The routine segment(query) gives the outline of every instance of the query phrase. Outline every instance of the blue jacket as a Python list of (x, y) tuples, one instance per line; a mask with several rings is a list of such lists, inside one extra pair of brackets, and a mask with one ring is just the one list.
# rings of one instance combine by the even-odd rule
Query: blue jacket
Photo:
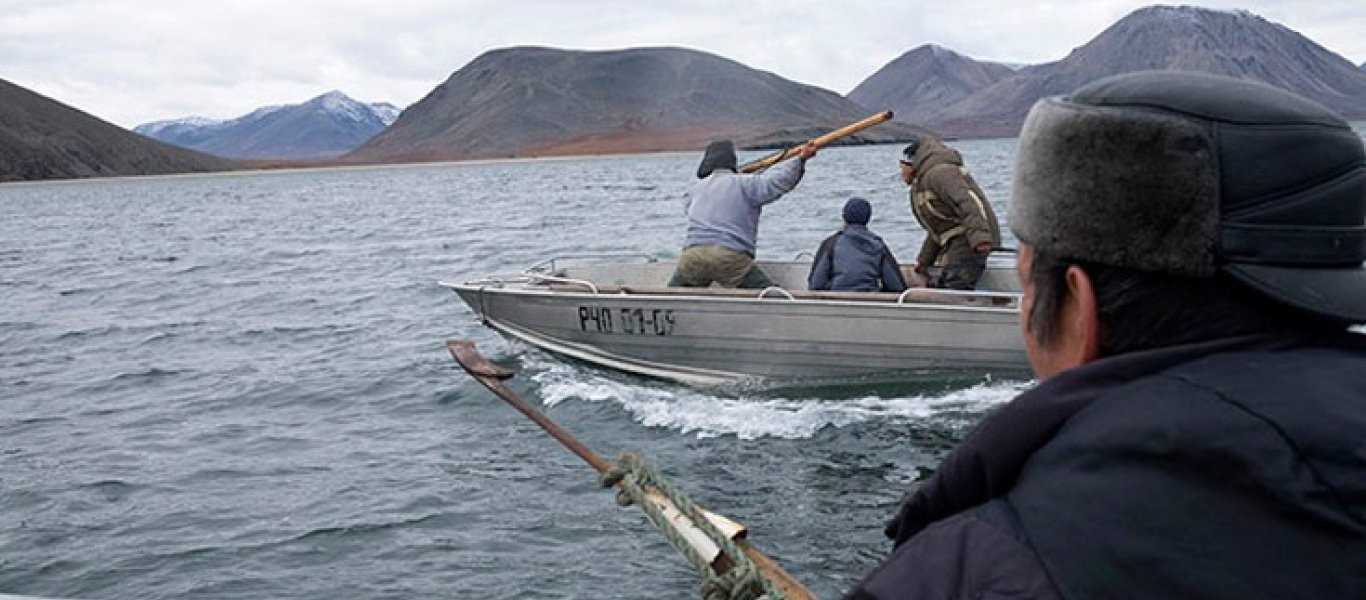
[(1303, 341), (1278, 338), (1237, 338), (1137, 352), (1103, 359), (1057, 375), (989, 414), (910, 496), (886, 531), (897, 543), (891, 555), (848, 594), (846, 600), (970, 598), (1366, 598), (1366, 336), (1345, 333), (1343, 339)]
[(756, 246), (759, 219), (763, 206), (776, 200), (796, 186), (804, 173), (804, 159), (794, 158), (777, 164), (759, 174), (741, 174), (722, 169), (717, 170), (697, 182), (685, 197), (684, 210), (689, 223), (684, 248), (699, 245), (715, 245), (754, 255)]
[(845, 228), (825, 239), (818, 249), (809, 278), (809, 290), (902, 292), (907, 288), (898, 263), (881, 238), (862, 225), (846, 224)]

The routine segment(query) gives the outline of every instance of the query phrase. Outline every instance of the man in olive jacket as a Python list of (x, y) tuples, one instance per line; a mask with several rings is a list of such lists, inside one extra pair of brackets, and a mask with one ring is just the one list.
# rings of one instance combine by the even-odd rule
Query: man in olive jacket
[(1036, 102), (1021, 132), (1009, 221), (1021, 244), (1018, 265), (1024, 292), (1020, 319), (1027, 352), (1041, 383), (989, 414), (906, 500), (887, 529), (894, 551), (847, 595), (848, 599), (1019, 598), (1366, 598), (1366, 337), (1347, 328), (1366, 321), (1366, 159), (1361, 140), (1341, 118), (1314, 102), (1265, 84), (1203, 74), (1153, 71), (1127, 74), (1094, 82), (1065, 97)]
[(927, 282), (933, 287), (966, 290), (973, 290), (985, 269), (987, 256), (993, 248), (1000, 245), (999, 223), (987, 197), (966, 168), (959, 153), (929, 136), (914, 137), (904, 149), (900, 160), (902, 180), (909, 185), (912, 212), (927, 233), (918, 256), (914, 271), (925, 276), (930, 266), (941, 267), (938, 277)]

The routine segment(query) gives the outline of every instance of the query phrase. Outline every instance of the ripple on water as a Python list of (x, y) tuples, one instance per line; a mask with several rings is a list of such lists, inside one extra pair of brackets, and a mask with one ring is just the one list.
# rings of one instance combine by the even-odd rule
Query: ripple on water
[(84, 485), (81, 489), (97, 494), (101, 499), (107, 502), (120, 502), (145, 488), (145, 486), (138, 485), (119, 480), (105, 480)]
[(117, 257), (117, 260), (123, 262), (159, 262), (166, 263), (179, 261), (180, 257), (172, 255), (168, 256), (144, 256), (138, 255), (124, 256), (122, 255)]
[(181, 370), (152, 367), (144, 370), (132, 372), (123, 372), (117, 373), (110, 377), (110, 381), (123, 382), (128, 382), (131, 380), (154, 379), (179, 375), (188, 372)]

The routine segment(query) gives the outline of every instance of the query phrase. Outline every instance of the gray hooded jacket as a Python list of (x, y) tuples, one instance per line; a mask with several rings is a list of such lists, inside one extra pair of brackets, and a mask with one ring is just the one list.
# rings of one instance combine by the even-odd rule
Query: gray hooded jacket
[(777, 164), (759, 174), (741, 174), (725, 169), (716, 169), (698, 181), (685, 197), (684, 210), (688, 223), (684, 247), (703, 245), (716, 245), (752, 255), (755, 253), (759, 219), (763, 206), (778, 199), (797, 185), (804, 173), (804, 159), (794, 158)]

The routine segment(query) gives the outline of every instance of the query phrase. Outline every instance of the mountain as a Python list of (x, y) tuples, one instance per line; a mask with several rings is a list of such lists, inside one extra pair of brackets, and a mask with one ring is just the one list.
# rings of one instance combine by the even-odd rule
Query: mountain
[(848, 98), (866, 107), (884, 107), (894, 111), (898, 120), (916, 123), (925, 121), (948, 105), (1015, 73), (1014, 69), (1004, 65), (988, 62), (977, 61), (937, 45), (926, 44), (907, 52), (884, 66), (857, 86), (848, 94)]
[(228, 170), (239, 166), (231, 161), (186, 150), (145, 138), (71, 107), (0, 79), (0, 181), (178, 173)]
[(1108, 75), (1147, 69), (1199, 71), (1261, 81), (1307, 96), (1350, 118), (1366, 118), (1366, 73), (1342, 57), (1289, 29), (1245, 11), (1220, 11), (1191, 7), (1154, 6), (1136, 10), (1060, 61), (1025, 68), (926, 117), (924, 124), (932, 129), (959, 136), (1015, 136), (1030, 106), (1041, 97), (1067, 93), (1086, 83)]
[(196, 117), (152, 122), (136, 126), (135, 132), (176, 145), (225, 157), (263, 159), (323, 159), (339, 156), (356, 147), (395, 121), (400, 111), (389, 103), (363, 104), (338, 91), (332, 91), (300, 104), (263, 107), (237, 118), (228, 120), (213, 120)]
[[(355, 162), (387, 162), (675, 150), (700, 150), (710, 139), (731, 138), (744, 148), (752, 141), (767, 145), (799, 139), (813, 131), (841, 126), (869, 116), (872, 112), (829, 90), (803, 85), (708, 53), (678, 48), (640, 48), (615, 51), (576, 51), (537, 47), (514, 47), (489, 51), (464, 66), (403, 113), (393, 125), (343, 158)], [(905, 138), (913, 129), (905, 124), (885, 123), (860, 133), (852, 142), (893, 141)]]

